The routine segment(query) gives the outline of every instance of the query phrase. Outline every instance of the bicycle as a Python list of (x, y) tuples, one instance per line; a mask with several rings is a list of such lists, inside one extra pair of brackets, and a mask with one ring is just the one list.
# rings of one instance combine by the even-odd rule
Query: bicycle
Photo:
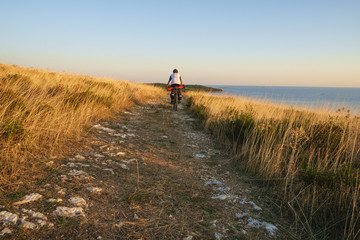
[(176, 86), (168, 87), (167, 91), (168, 89), (168, 91), (172, 91), (174, 95), (173, 98), (173, 110), (176, 111), (177, 111), (178, 103), (179, 93), (179, 89), (182, 89), (183, 87), (183, 85), (179, 86)]

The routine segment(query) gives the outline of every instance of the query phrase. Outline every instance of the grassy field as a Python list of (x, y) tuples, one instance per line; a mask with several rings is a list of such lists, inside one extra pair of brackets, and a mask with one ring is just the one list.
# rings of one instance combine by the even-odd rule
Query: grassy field
[(39, 160), (60, 151), (62, 147), (78, 141), (90, 126), (97, 121), (108, 118), (137, 103), (142, 103), (165, 94), (165, 90), (151, 86), (107, 79), (101, 79), (77, 75), (64, 74), (0, 64), (0, 155), (0, 190), (13, 189), (27, 181), (27, 176), (37, 173)]
[(360, 154), (360, 119), (347, 111), (340, 109), (335, 113), (324, 111), (312, 111), (271, 104), (233, 97), (217, 97), (202, 93), (188, 92), (188, 104), (193, 112), (217, 138), (226, 143), (234, 155), (236, 166), (256, 174), (270, 187), (273, 186), (273, 193), (279, 197), (279, 207), (301, 225), (301, 229), (306, 230), (306, 238), (319, 239), (360, 239), (360, 218), (360, 186), (359, 182)]

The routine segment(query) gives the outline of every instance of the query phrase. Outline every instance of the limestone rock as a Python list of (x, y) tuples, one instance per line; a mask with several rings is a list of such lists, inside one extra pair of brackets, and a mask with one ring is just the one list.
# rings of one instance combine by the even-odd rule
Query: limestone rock
[(85, 215), (84, 211), (82, 207), (76, 207), (72, 208), (60, 206), (59, 207), (58, 206), (54, 212), (54, 214), (61, 216), (70, 217), (85, 217)]
[(0, 222), (7, 223), (16, 224), (19, 218), (17, 214), (14, 214), (6, 211), (2, 211), (1, 213), (0, 211)]
[(32, 193), (30, 194), (25, 196), (23, 200), (18, 202), (15, 202), (14, 205), (20, 205), (31, 202), (36, 201), (43, 197), (43, 196), (37, 193)]

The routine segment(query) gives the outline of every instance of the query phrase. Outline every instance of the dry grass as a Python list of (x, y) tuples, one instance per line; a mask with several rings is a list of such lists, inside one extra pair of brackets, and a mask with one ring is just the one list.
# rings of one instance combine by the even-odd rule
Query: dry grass
[(246, 166), (247, 170), (257, 173), (270, 182), (275, 183), (277, 189), (281, 189), (283, 204), (288, 206), (292, 211), (295, 218), (307, 230), (309, 235), (314, 238), (331, 239), (354, 239), (359, 238), (360, 214), (360, 194), (359, 174), (360, 164), (360, 121), (358, 117), (353, 117), (348, 112), (339, 110), (335, 114), (325, 110), (315, 112), (309, 110), (292, 108), (240, 98), (228, 97), (217, 97), (200, 93), (188, 93), (188, 103), (193, 111), (218, 138), (225, 141), (237, 159), (237, 164)]
[(163, 96), (166, 92), (159, 88), (145, 85), (107, 79), (101, 79), (78, 75), (62, 74), (39, 70), (0, 64), (0, 159), (0, 189), (10, 188), (22, 183), (24, 174), (37, 168), (35, 159), (53, 154), (70, 141), (80, 140), (81, 136), (86, 128), (99, 120), (109, 118), (120, 111), (130, 107), (137, 103), (144, 103), (151, 99)]

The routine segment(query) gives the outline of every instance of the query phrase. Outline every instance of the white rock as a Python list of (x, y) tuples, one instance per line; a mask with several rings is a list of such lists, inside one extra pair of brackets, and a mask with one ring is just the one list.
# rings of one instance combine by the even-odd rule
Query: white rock
[(85, 199), (78, 197), (71, 197), (69, 200), (70, 203), (76, 206), (81, 207), (86, 207), (87, 205), (86, 201), (85, 200)]
[(68, 165), (66, 166), (73, 168), (78, 166), (74, 163), (70, 162), (66, 164)]
[(205, 182), (205, 185), (220, 185), (223, 183), (219, 181), (216, 179), (212, 179), (214, 180), (209, 180)]
[(62, 182), (69, 180), (69, 178), (65, 175), (61, 175), (60, 178)]
[(32, 217), (41, 219), (46, 220), (47, 218), (45, 215), (39, 212), (36, 212), (32, 210), (22, 209), (22, 212), (26, 213), (32, 216)]
[(69, 175), (74, 176), (87, 175), (87, 173), (81, 170), (71, 169), (68, 174)]
[(262, 222), (256, 219), (254, 219), (250, 217), (248, 220), (249, 221), (247, 225), (251, 227), (260, 228), (260, 227), (265, 229), (268, 233), (269, 236), (275, 236), (278, 229), (277, 228), (277, 227), (272, 224), (266, 222)]
[(211, 197), (211, 199), (217, 199), (224, 200), (230, 197), (231, 196), (223, 194), (221, 195)]
[(19, 205), (31, 202), (36, 201), (43, 197), (43, 196), (37, 193), (32, 193), (30, 194), (25, 196), (23, 200), (18, 202), (15, 202), (14, 205)]
[(78, 166), (86, 167), (90, 167), (90, 165), (81, 163), (77, 163)]
[(89, 186), (88, 188), (87, 186), (87, 190), (88, 190), (92, 193), (98, 193), (102, 192), (102, 189), (101, 188)]
[(21, 226), (24, 228), (29, 229), (33, 229), (37, 228), (37, 225), (33, 223), (28, 221), (22, 220), (21, 222)]
[(6, 234), (10, 235), (11, 233), (12, 235), (12, 231), (8, 228), (4, 228), (0, 233), (0, 236), (4, 236)]
[(119, 152), (115, 154), (118, 156), (123, 156), (127, 154), (124, 152)]
[(49, 202), (60, 202), (64, 201), (60, 198), (56, 199), (51, 198), (51, 199), (46, 200)]
[(81, 160), (85, 160), (85, 157), (81, 155), (80, 156), (79, 154), (75, 156), (75, 158)]
[(137, 135), (130, 133), (126, 135), (130, 137), (135, 137)]
[(228, 187), (220, 187), (216, 189), (219, 191), (228, 191), (231, 189)]
[(7, 223), (16, 224), (18, 220), (19, 219), (17, 214), (14, 214), (6, 211), (2, 211), (1, 213), (0, 211), (0, 222)]
[(223, 238), (223, 235), (219, 233), (216, 232), (214, 235), (215, 235), (215, 239), (218, 239), (219, 240)]
[[(162, 138), (167, 139), (168, 137), (169, 136), (164, 136), (166, 135), (162, 136)], [(191, 237), (192, 237), (192, 236), (191, 235)]]
[(119, 134), (114, 134), (114, 136), (118, 137), (122, 137), (120, 138), (124, 139), (128, 136), (126, 134), (122, 134), (118, 133)]
[(237, 213), (236, 212), (235, 217), (239, 219), (240, 218), (242, 218), (249, 215), (249, 214), (245, 212), (243, 213)]
[(54, 214), (61, 216), (70, 217), (85, 217), (85, 215), (84, 211), (82, 207), (76, 207), (72, 208), (59, 206), (59, 208), (58, 206), (54, 212)]
[(104, 158), (105, 156), (101, 154), (95, 154), (94, 157), (99, 158)]
[(127, 165), (123, 164), (119, 164), (120, 167), (124, 169), (129, 170), (129, 167)]
[(104, 132), (112, 133), (117, 132), (115, 130), (101, 126), (100, 124), (96, 124), (98, 125), (94, 125), (93, 127), (99, 130), (106, 131)]
[(248, 203), (252, 205), (253, 205), (253, 207), (254, 209), (259, 211), (263, 209), (262, 208), (255, 204), (253, 201), (249, 201)]
[(47, 223), (47, 222), (43, 220), (39, 219), (37, 221), (38, 226), (39, 224), (41, 228), (42, 227), (48, 224)]
[(182, 239), (185, 240), (192, 240), (193, 238), (193, 236), (189, 235), (191, 236), (188, 236)]
[(195, 154), (194, 156), (198, 158), (204, 158), (207, 157), (203, 154)]
[(64, 189), (60, 189), (58, 192), (58, 194), (63, 195), (67, 194), (66, 193), (66, 190)]

